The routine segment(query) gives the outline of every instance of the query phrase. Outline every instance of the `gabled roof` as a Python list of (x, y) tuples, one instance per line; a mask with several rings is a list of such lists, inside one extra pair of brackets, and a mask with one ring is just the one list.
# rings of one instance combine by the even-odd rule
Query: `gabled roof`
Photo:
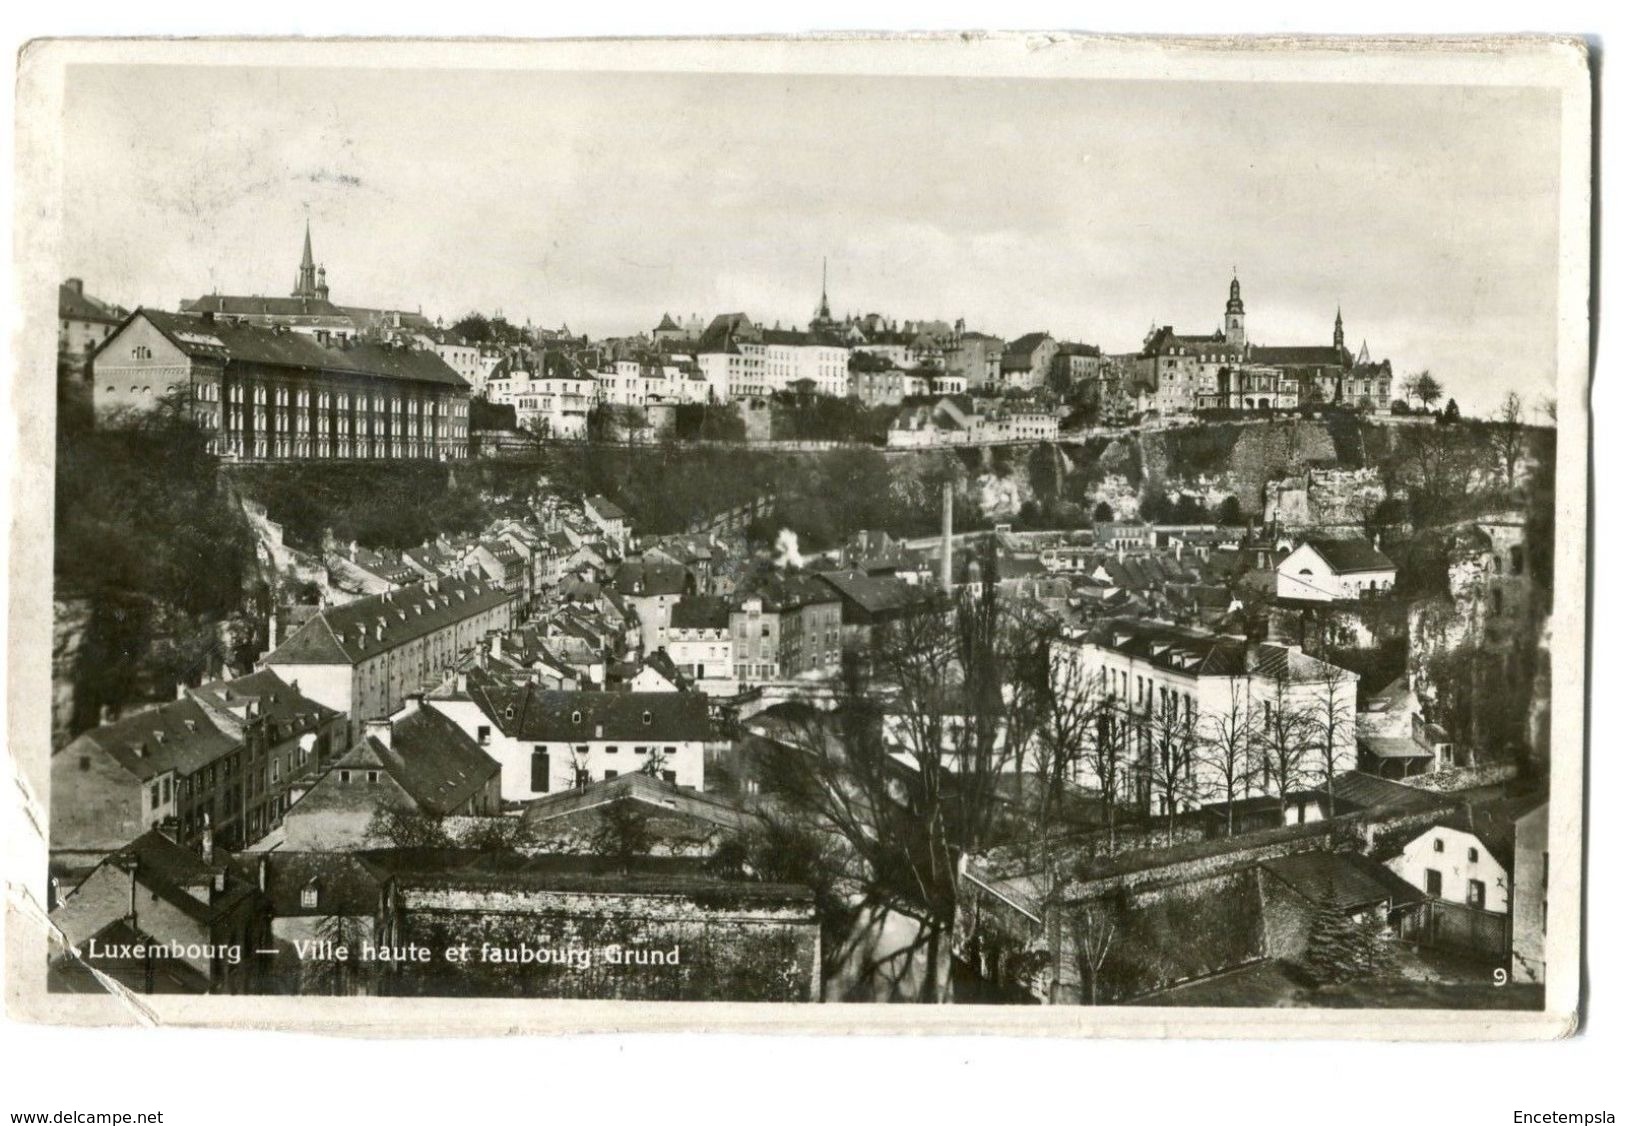
[[(195, 921), (208, 922), (230, 911), (255, 891), (252, 885), (227, 873), (224, 866), (207, 864), (197, 853), (176, 843), (156, 830), (151, 830), (103, 860), (102, 864), (122, 867), (133, 862), (137, 882)], [(212, 891), (218, 874), (226, 874), (223, 891)], [(201, 898), (190, 889), (209, 889)]]
[[(272, 917), (371, 916), (379, 912), (382, 883), (376, 871), (354, 853), (324, 851), (316, 852), (276, 850), (266, 854), (261, 861), (266, 864), (266, 894), (270, 901)], [(314, 906), (305, 906), (303, 892), (313, 884), (317, 894)]]
[(189, 697), (120, 718), (114, 722), (86, 731), (55, 754), (83, 754), (87, 745), (99, 748), (135, 778), (144, 781), (171, 771), (190, 774), (241, 746), (241, 733), (227, 729), (199, 703)]
[(124, 320), (126, 315), (124, 310), (84, 293), (82, 289), (64, 283), (59, 286), (59, 318), (107, 324), (118, 324)]
[(690, 577), (686, 568), (679, 564), (662, 562), (657, 560), (640, 559), (624, 561), (617, 569), (611, 581), (615, 590), (623, 596), (644, 597), (682, 595), (690, 587)]
[(1346, 804), (1368, 811), (1394, 811), (1446, 805), (1450, 800), (1435, 793), (1359, 771), (1348, 771), (1333, 778), (1333, 795), (1340, 809)]
[(402, 644), (512, 600), (513, 594), (476, 577), (455, 579), (437, 579), (383, 594), (365, 597), (344, 605), (324, 609), (294, 632), (263, 661), (265, 665), (356, 664)]
[(845, 600), (873, 615), (894, 613), (908, 609), (925, 601), (926, 595), (920, 587), (893, 576), (872, 576), (860, 571), (834, 571), (820, 573), (818, 578), (831, 587)]
[(191, 358), (219, 363), (236, 362), (256, 365), (424, 383), (466, 390), (469, 385), (434, 350), (369, 342), (325, 345), (308, 333), (236, 323), (229, 320), (140, 309), (132, 317), (144, 317), (173, 344)]
[(1004, 354), (1006, 366), (1011, 366), (1010, 362), (1012, 358), (1029, 357), (1046, 341), (1052, 339), (1047, 332), (1036, 332), (1023, 335), (1008, 343), (1004, 349)]
[(595, 513), (602, 519), (607, 521), (626, 520), (626, 514), (618, 505), (601, 495), (595, 495), (585, 498), (583, 505)]
[(254, 700), (256, 714), (265, 717), (278, 725), (284, 735), (298, 729), (314, 729), (316, 725), (337, 717), (340, 713), (307, 697), (298, 689), (278, 676), (274, 670), (267, 668), (234, 679), (210, 682), (190, 691), (192, 695), (212, 707), (241, 715), (245, 702)]
[(532, 685), (511, 685), (474, 670), (468, 674), (468, 694), (484, 713), (507, 737), (534, 743), (572, 743), (603, 740), (638, 743), (707, 741), (713, 736), (708, 697), (703, 693), (570, 691), (548, 690)]
[(1341, 539), (1322, 537), (1308, 537), (1303, 542), (1323, 559), (1334, 572), (1341, 574), (1396, 570), (1395, 565), (1391, 559), (1362, 539)]
[(393, 721), (391, 740), (388, 746), (379, 746), (377, 739), (368, 739), (395, 780), (422, 809), (443, 816), (462, 806), (500, 772), (500, 764), (477, 745), (457, 724), (433, 708), (421, 706)]
[(622, 800), (635, 802), (655, 812), (675, 816), (731, 831), (742, 829), (751, 821), (750, 816), (734, 806), (641, 771), (528, 800), (523, 806), (526, 824), (539, 824), (596, 810)]

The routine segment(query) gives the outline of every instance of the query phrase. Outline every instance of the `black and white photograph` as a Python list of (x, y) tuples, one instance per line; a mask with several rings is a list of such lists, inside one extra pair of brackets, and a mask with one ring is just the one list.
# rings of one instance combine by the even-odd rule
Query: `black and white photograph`
[(63, 41), (30, 46), (19, 67), (39, 176), (17, 173), (39, 221), (16, 244), (33, 330), (34, 401), (31, 523), (12, 546), (11, 751), (39, 840), (8, 969), (32, 1020), (341, 1023), (364, 1003), (403, 1019), (498, 1000), (503, 1026), (614, 1020), (555, 1002), (613, 1002), (662, 1028), (707, 1021), (947, 1021), (959, 1029), (1192, 1027), (1225, 1034), (1549, 1038), (1569, 1031), (1578, 1005), (1585, 707), (1592, 90), (1584, 45), (1552, 38), (1292, 53), (1233, 42), (1185, 46), (963, 39), (533, 44)]

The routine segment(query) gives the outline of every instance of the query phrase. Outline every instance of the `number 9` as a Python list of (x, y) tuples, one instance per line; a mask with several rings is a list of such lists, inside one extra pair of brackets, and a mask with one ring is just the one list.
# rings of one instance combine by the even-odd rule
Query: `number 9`
[(1508, 980), (1508, 974), (1506, 969), (1498, 967), (1494, 970), (1493, 977), (1494, 984), (1499, 987), (1507, 984)]

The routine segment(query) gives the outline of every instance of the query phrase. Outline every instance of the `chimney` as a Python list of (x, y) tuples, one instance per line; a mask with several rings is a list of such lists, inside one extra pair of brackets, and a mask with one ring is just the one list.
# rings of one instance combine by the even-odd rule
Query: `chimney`
[(376, 718), (364, 721), (363, 728), (363, 737), (372, 737), (385, 747), (392, 747), (392, 726), (389, 718)]
[(268, 890), (268, 855), (262, 854), (258, 860), (257, 871), (258, 886), (262, 892)]
[(84, 289), (82, 279), (78, 278), (69, 278), (64, 283), (65, 287), (77, 295), (82, 296)]
[(953, 549), (953, 483), (949, 481), (944, 483), (942, 494), (942, 534), (941, 583), (945, 591), (951, 590), (953, 583), (952, 553)]
[(421, 708), (423, 701), (423, 697), (422, 693), (414, 693), (407, 696), (403, 703), (403, 713), (407, 715), (413, 714)]
[(201, 855), (204, 863), (212, 863), (214, 858), (214, 839), (212, 826), (209, 815), (205, 812), (201, 841)]

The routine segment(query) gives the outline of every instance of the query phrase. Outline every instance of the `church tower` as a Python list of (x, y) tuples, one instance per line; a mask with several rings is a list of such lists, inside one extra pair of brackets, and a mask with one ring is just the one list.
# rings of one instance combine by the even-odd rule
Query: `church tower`
[(1226, 344), (1244, 348), (1246, 341), (1244, 307), (1240, 290), (1239, 281), (1234, 272), (1225, 309), (1224, 332)]
[[(313, 257), (309, 222), (307, 218), (302, 258), (292, 296), (311, 298), (325, 298), (325, 293), (319, 291), (318, 286), (317, 269)], [(325, 277), (321, 288), (325, 289)]]
[(1341, 316), (1340, 305), (1337, 310), (1334, 326), (1333, 345), (1340, 352), (1344, 351), (1345, 342), (1343, 320)]

